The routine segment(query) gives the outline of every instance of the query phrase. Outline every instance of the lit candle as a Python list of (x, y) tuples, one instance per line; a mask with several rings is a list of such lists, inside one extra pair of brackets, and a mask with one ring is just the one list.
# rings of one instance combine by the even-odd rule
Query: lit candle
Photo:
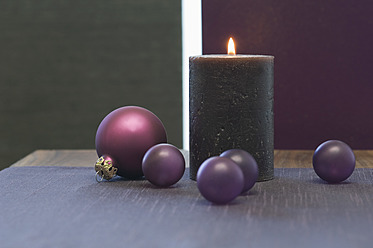
[(228, 44), (228, 55), (206, 55), (190, 57), (190, 140), (190, 178), (195, 180), (198, 169), (204, 160), (212, 156), (218, 156), (226, 150), (236, 148), (246, 150), (256, 159), (259, 169), (259, 181), (270, 180), (274, 177), (273, 159), (274, 143), (273, 114), (273, 77), (274, 57), (261, 55), (236, 55), (233, 41), (231, 38)]

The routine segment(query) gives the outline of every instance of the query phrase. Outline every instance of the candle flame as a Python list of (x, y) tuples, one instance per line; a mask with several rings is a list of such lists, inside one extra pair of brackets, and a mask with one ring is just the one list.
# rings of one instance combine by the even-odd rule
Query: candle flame
[(228, 43), (228, 55), (236, 55), (235, 46), (234, 42), (231, 36)]

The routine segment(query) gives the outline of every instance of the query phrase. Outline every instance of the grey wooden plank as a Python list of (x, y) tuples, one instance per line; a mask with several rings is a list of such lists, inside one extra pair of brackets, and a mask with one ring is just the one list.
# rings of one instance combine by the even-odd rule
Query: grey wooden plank
[(312, 169), (299, 169), (289, 168), (275, 169), (275, 180), (257, 183), (249, 193), (241, 196), (230, 204), (221, 206), (208, 203), (200, 194), (194, 181), (188, 179), (187, 173), (181, 181), (172, 187), (164, 189), (155, 188), (145, 180), (132, 181), (119, 178), (111, 182), (97, 183), (94, 178), (94, 173), (90, 168), (44, 167), (14, 167), (0, 171), (0, 242), (3, 247), (58, 247), (108, 247), (254, 247), (371, 247), (373, 240), (371, 233), (373, 228), (373, 169), (357, 169), (347, 182), (336, 185), (327, 184), (317, 178)]

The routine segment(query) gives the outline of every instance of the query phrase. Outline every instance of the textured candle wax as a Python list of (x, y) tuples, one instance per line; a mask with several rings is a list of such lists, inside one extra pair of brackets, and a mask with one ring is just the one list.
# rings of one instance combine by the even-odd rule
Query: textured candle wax
[(237, 148), (245, 150), (251, 154), (257, 162), (259, 171), (258, 181), (271, 180), (274, 174), (273, 163), (274, 136), (273, 123), (273, 75), (274, 57), (257, 55), (205, 55), (190, 57), (190, 151), (190, 178), (195, 180), (198, 168), (208, 157), (217, 156), (229, 149)]

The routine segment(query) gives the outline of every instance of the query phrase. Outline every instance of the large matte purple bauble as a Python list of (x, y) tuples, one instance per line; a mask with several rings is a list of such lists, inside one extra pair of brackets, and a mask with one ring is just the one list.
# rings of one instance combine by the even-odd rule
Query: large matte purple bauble
[(220, 157), (211, 157), (203, 162), (198, 170), (197, 175), (197, 185), (200, 192), (206, 199), (214, 203), (220, 204), (224, 204), (228, 203), (236, 198), (242, 191), (244, 184), (244, 176), (241, 170), (238, 165), (228, 158)]
[(165, 129), (159, 118), (154, 114), (148, 110), (140, 107), (132, 106), (125, 107), (119, 108), (110, 113), (103, 119), (98, 128), (96, 135), (96, 150), (99, 157), (103, 155), (108, 155), (116, 160), (118, 168), (117, 175), (129, 178), (135, 178), (143, 176), (142, 167), (142, 159), (148, 149), (157, 144), (167, 142), (167, 137)]
[(355, 168), (355, 157), (353, 152), (351, 148), (345, 143), (341, 141), (335, 140), (330, 140), (325, 142), (318, 146), (314, 153), (313, 158), (313, 167), (317, 175), (322, 179), (330, 183), (338, 183), (343, 181), (347, 179), (353, 172)]
[(230, 159), (238, 165), (241, 169), (243, 173), (244, 177), (244, 186), (242, 192), (246, 192), (252, 188), (256, 182), (258, 178), (258, 166), (255, 160), (249, 153), (244, 150), (240, 149), (231, 149), (224, 152), (219, 156), (221, 157), (225, 157)]
[(149, 149), (144, 156), (142, 164), (142, 168), (145, 178), (153, 184), (160, 187), (167, 187), (172, 185), (178, 182), (182, 177), (184, 173), (185, 169), (185, 161), (183, 156), (181, 152), (175, 146), (168, 144), (158, 144)]

